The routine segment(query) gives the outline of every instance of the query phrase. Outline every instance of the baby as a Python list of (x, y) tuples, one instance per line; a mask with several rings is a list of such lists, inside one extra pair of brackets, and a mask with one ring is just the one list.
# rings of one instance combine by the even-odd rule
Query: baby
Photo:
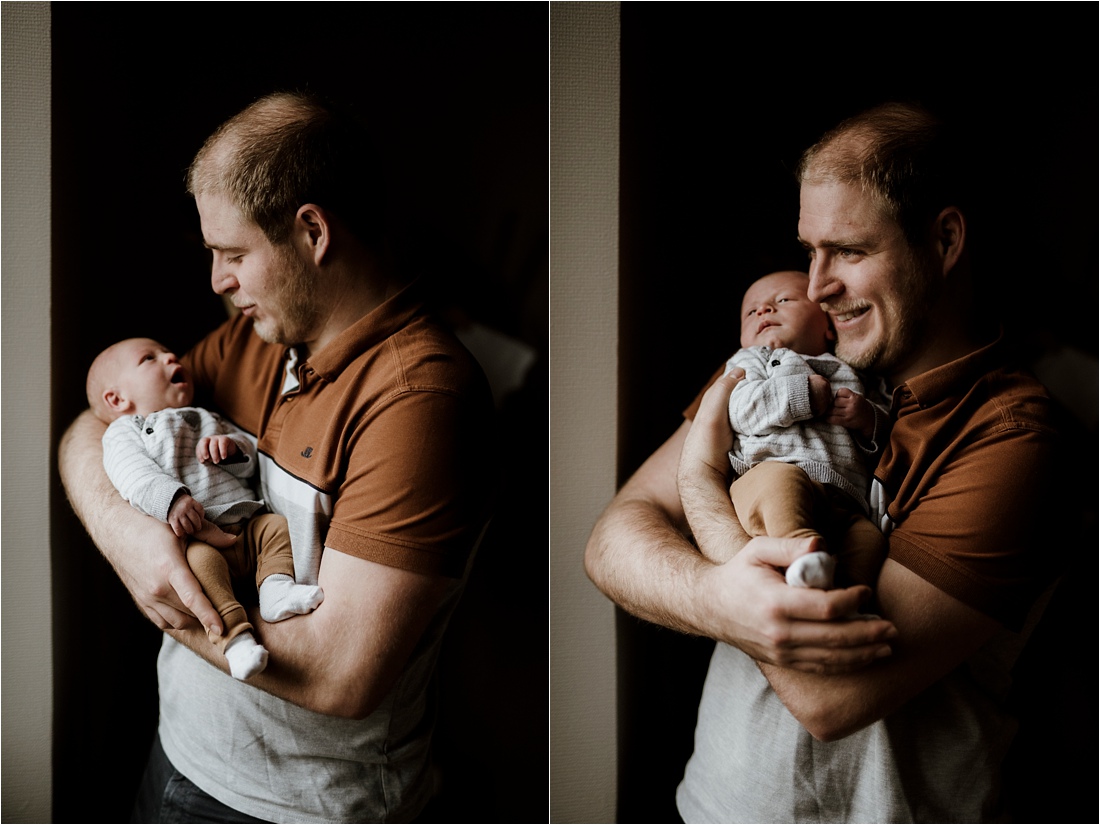
[(887, 408), (870, 403), (855, 370), (828, 352), (835, 337), (826, 313), (807, 297), (808, 274), (786, 270), (764, 276), (746, 290), (741, 309), (741, 349), (727, 361), (726, 373), (739, 366), (746, 374), (730, 395), (729, 414), (735, 438), (730, 460), (739, 477), (731, 487), (731, 498), (742, 526), (752, 536), (823, 537), (832, 554), (819, 552), (800, 557), (786, 572), (788, 584), (832, 588), (837, 556), (841, 583), (874, 585), (886, 552), (885, 537), (867, 517), (871, 473), (888, 431)]
[[(206, 409), (190, 406), (194, 393), (188, 372), (166, 348), (151, 339), (135, 338), (115, 343), (94, 360), (87, 377), (88, 401), (94, 413), (109, 426), (103, 437), (105, 471), (120, 494), (138, 510), (170, 525), (177, 536), (190, 536), (186, 552), (188, 564), (225, 623), (221, 635), (208, 631), (208, 637), (224, 654), (233, 677), (244, 681), (265, 669), (269, 652), (256, 641), (245, 611), (233, 593), (231, 578), (254, 574), (258, 588), (260, 613), (264, 621), (273, 622), (314, 610), (324, 598), (320, 587), (295, 584), (292, 550), (285, 518), (261, 511), (265, 504), (256, 498), (248, 480), (256, 472), (256, 448), (246, 434)], [(232, 545), (220, 550), (208, 542)]]

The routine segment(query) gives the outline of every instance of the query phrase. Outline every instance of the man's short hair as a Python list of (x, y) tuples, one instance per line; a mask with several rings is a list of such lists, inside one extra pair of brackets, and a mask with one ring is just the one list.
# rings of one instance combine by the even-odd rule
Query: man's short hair
[(831, 181), (857, 185), (873, 194), (883, 211), (901, 227), (911, 247), (926, 244), (929, 226), (943, 208), (954, 205), (965, 213), (968, 209), (967, 172), (958, 139), (945, 123), (923, 107), (914, 104), (893, 102), (882, 104), (844, 120), (803, 153), (797, 169), (799, 183)]
[(299, 206), (312, 202), (331, 212), (368, 247), (375, 244), (382, 212), (383, 186), (367, 130), (349, 114), (312, 95), (298, 92), (279, 92), (261, 98), (221, 125), (204, 143), (187, 172), (187, 191), (192, 195), (225, 194), (246, 219), (256, 224), (273, 244), (287, 239)]

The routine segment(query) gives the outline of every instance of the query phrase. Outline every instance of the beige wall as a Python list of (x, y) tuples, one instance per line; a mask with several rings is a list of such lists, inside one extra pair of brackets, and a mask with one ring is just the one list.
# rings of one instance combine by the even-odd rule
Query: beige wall
[(615, 649), (613, 605), (592, 586), (583, 570), (583, 549), (593, 523), (615, 490), (617, 364), (618, 236), (619, 5), (615, 3), (553, 3), (550, 7), (551, 37), (551, 547), (551, 702), (550, 817), (552, 822), (614, 822), (616, 798)]
[(50, 409), (50, 7), (48, 3), (4, 3), (0, 15), (2, 34), (2, 211), (2, 279), (0, 283), (2, 362), (0, 409), (3, 423), (1, 496), (3, 503), (0, 564), (2, 587), (2, 804), (0, 818), (5, 822), (47, 822), (51, 820), (52, 664), (51, 658), (49, 505)]

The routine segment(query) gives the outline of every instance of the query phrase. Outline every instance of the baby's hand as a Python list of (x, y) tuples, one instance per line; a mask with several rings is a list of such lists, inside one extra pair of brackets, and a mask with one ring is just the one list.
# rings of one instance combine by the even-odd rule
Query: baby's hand
[(202, 437), (198, 443), (196, 453), (199, 460), (203, 463), (213, 462), (217, 464), (238, 453), (238, 445), (228, 435)]
[(875, 419), (873, 407), (865, 397), (846, 388), (842, 388), (837, 391), (832, 406), (824, 418), (825, 423), (838, 424), (846, 428), (857, 430), (868, 439), (873, 437)]
[(176, 536), (190, 535), (201, 529), (204, 523), (204, 509), (200, 503), (187, 493), (181, 493), (171, 505), (168, 515), (168, 522)]

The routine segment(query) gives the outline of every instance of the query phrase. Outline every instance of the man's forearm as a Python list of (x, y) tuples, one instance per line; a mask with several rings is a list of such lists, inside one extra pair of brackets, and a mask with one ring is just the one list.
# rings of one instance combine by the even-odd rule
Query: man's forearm
[(586, 547), (586, 569), (589, 576), (601, 591), (632, 615), (677, 631), (694, 635), (706, 635), (707, 631), (695, 613), (698, 577), (711, 563), (701, 555), (666, 514), (646, 501), (619, 498), (608, 507), (597, 524)]
[(59, 446), (59, 468), (62, 482), (71, 505), (96, 545), (117, 569), (111, 550), (118, 546), (129, 521), (144, 517), (134, 511), (116, 491), (103, 468), (102, 439), (106, 426), (86, 410), (77, 418), (64, 435)]
[(899, 634), (892, 655), (861, 672), (828, 676), (799, 672), (760, 663), (760, 669), (791, 714), (817, 739), (829, 741), (844, 737), (892, 713), (957, 667), (989, 640), (999, 627), (997, 622), (947, 595), (896, 562), (887, 561), (879, 580), (879, 595), (884, 613), (895, 623)]
[(324, 601), (311, 613), (274, 623), (265, 623), (253, 614), (252, 618), (259, 639), (271, 653), (267, 668), (248, 683), (313, 711), (348, 718), (364, 718), (375, 710), (390, 691), (446, 595), (458, 583), (444, 577), (411, 573), (325, 548), (317, 581), (325, 593)]

